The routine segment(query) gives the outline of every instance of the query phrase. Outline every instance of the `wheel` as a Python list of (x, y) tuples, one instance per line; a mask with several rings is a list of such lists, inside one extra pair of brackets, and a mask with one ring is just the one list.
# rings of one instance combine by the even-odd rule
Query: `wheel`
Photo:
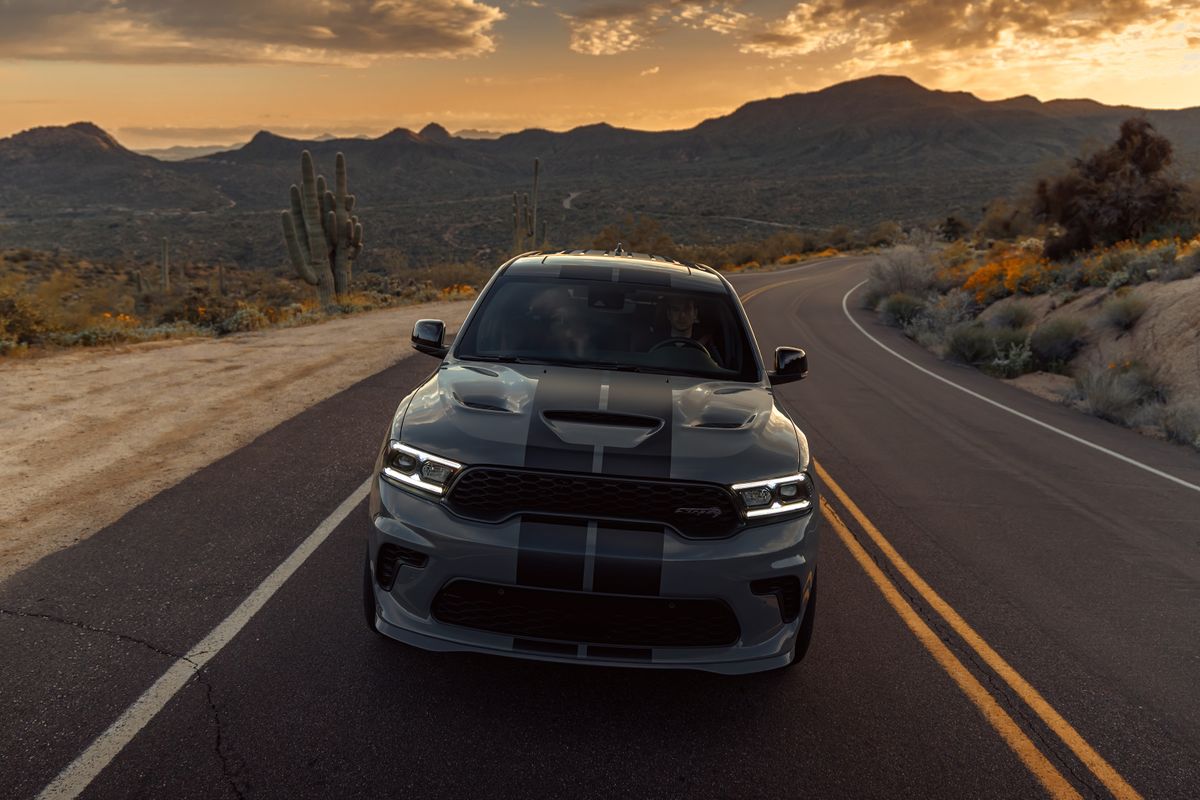
[(374, 583), (368, 556), (364, 560), (363, 575), (363, 602), (365, 621), (368, 628), (379, 636), (384, 636), (376, 629), (376, 603), (374, 593)]
[(814, 571), (812, 585), (808, 602), (804, 612), (804, 616), (794, 644), (793, 657), (788, 666), (794, 666), (804, 659), (811, 643), (817, 606), (817, 579)]

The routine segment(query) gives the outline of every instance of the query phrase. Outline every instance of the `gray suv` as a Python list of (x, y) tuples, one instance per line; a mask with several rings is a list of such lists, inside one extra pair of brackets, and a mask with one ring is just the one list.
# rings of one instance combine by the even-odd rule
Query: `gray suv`
[(773, 371), (765, 370), (743, 308), (729, 282), (708, 266), (618, 252), (529, 253), (503, 264), (480, 294), (452, 345), (446, 343), (443, 322), (423, 319), (413, 328), (413, 347), (441, 360), (433, 374), (400, 402), (379, 455), (370, 500), (371, 524), (363, 578), (364, 612), (371, 630), (424, 649), (491, 653), (545, 661), (748, 673), (786, 666), (802, 658), (810, 642), (815, 611), (818, 503), (806, 437), (776, 401), (772, 386), (806, 377), (807, 356), (796, 348), (777, 348)]

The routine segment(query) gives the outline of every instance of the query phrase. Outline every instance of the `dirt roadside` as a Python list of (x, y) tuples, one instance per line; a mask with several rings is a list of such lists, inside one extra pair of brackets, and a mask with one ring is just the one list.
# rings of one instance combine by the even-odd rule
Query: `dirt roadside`
[(46, 555), (90, 536), (142, 502), (310, 406), (413, 354), (407, 343), (415, 319), (440, 317), (454, 331), (471, 305), (460, 300), (376, 311), (310, 326), (233, 335), (224, 338), (158, 342), (99, 350), (74, 350), (46, 357), (0, 362), (0, 581)]

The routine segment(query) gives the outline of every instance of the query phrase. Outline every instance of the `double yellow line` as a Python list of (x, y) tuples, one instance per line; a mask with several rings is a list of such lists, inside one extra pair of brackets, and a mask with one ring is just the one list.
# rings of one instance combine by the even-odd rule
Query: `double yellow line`
[[(813, 466), (818, 476), (896, 570), (1000, 679), (1004, 681), (1063, 742), (1112, 794), (1121, 800), (1140, 800), (1141, 796), (1090, 744), (919, 575), (821, 465), (814, 460)], [(841, 540), (907, 626), (1042, 785), (1054, 798), (1079, 798), (1078, 793), (930, 627), (925, 622), (878, 565), (826, 500), (822, 498), (821, 505), (825, 518)]]
[[(891, 566), (909, 583), (922, 599), (1037, 716), (1105, 787), (1117, 800), (1142, 800), (1140, 795), (1079, 733), (1046, 699), (1003, 658), (918, 574), (826, 470), (814, 459), (811, 465), (820, 479), (863, 530)], [(1032, 774), (1053, 798), (1077, 800), (1080, 796), (1078, 792), (980, 682), (921, 617), (837, 513), (836, 509), (823, 496), (820, 507), (827, 522), (904, 623)], [(744, 303), (765, 291), (802, 280), (794, 278), (763, 286), (741, 296)]]

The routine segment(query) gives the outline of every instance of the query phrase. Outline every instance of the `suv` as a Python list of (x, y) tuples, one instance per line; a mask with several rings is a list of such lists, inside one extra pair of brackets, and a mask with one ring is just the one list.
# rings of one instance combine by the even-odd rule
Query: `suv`
[(442, 361), (434, 373), (400, 402), (379, 455), (370, 498), (371, 528), (363, 578), (364, 612), (371, 630), (429, 650), (483, 652), (550, 661), (747, 673), (782, 667), (802, 659), (811, 638), (816, 599), (817, 499), (806, 438), (777, 402), (772, 386), (806, 377), (807, 357), (796, 348), (777, 348), (773, 372), (765, 370), (744, 310), (732, 286), (715, 269), (660, 257), (622, 254), (619, 250), (524, 254), (502, 265), (482, 291), (453, 344), (445, 344), (442, 321), (420, 320), (412, 333), (413, 347)]

